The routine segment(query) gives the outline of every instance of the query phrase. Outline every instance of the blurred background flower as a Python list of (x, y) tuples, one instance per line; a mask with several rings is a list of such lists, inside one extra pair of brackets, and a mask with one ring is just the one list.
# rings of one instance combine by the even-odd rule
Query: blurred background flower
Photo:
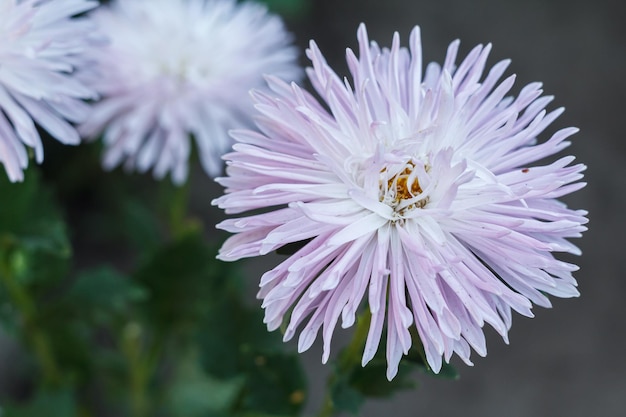
[(87, 106), (82, 100), (96, 97), (95, 92), (81, 82), (81, 71), (90, 71), (89, 60), (83, 55), (87, 48), (94, 48), (93, 25), (86, 17), (72, 18), (97, 6), (98, 1), (76, 0), (0, 0), (0, 159), (11, 181), (23, 181), (23, 171), (28, 165), (29, 157), (27, 147), (33, 149), (37, 163), (42, 163), (44, 155), (42, 141), (35, 125), (40, 126), (56, 139), (65, 144), (78, 144), (81, 138), (69, 122), (81, 122), (87, 114)]
[(280, 17), (269, 13), (264, 5), (252, 2), (237, 3), (233, 0), (116, 0), (93, 12), (93, 18), (110, 42), (105, 48), (92, 50), (91, 57), (98, 62), (101, 75), (90, 84), (102, 97), (80, 129), (84, 136), (95, 138), (102, 132), (105, 146), (104, 165), (108, 170), (124, 162), (127, 168), (142, 171), (152, 170), (156, 178), (161, 178), (171, 172), (173, 182), (180, 184), (186, 180), (193, 137), (202, 166), (212, 177), (222, 171), (220, 156), (230, 147), (228, 129), (249, 125), (251, 108), (248, 92), (251, 88), (264, 88), (263, 74), (270, 73), (291, 81), (300, 77), (297, 62), (298, 53)]

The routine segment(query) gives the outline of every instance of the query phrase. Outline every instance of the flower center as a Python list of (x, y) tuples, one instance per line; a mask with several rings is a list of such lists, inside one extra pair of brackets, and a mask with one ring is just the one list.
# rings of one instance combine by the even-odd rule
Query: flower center
[(416, 177), (411, 180), (410, 175), (412, 171), (408, 166), (404, 170), (391, 179), (388, 180), (388, 188), (395, 188), (395, 197), (398, 201), (412, 198), (421, 193), (422, 190)]
[(416, 167), (414, 162), (410, 161), (404, 165), (396, 169), (385, 167), (380, 172), (380, 185), (379, 200), (384, 203), (392, 207), (398, 214), (403, 215), (407, 210), (411, 210), (417, 208), (422, 208), (427, 204), (428, 199), (421, 196), (423, 190), (418, 179)]

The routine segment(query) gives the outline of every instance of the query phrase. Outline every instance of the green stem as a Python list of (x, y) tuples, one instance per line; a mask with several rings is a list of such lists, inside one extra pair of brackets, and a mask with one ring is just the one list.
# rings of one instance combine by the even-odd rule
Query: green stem
[(131, 416), (138, 417), (143, 417), (148, 415), (148, 404), (146, 392), (149, 378), (144, 359), (142, 361), (142, 347), (143, 343), (142, 330), (141, 326), (137, 323), (131, 322), (124, 328), (123, 332), (122, 349), (128, 361), (128, 376)]
[(331, 388), (338, 376), (350, 372), (354, 366), (360, 364), (363, 350), (367, 337), (371, 320), (371, 313), (368, 308), (358, 317), (357, 326), (354, 335), (350, 343), (344, 348), (339, 356), (336, 369), (327, 380), (326, 393), (323, 406), (316, 417), (331, 417), (335, 414), (335, 410), (331, 392)]
[(334, 413), (334, 406), (330, 392), (327, 390), (322, 408), (318, 414), (317, 413), (317, 417), (332, 417)]
[(127, 325), (123, 332), (123, 350), (128, 360), (130, 401), (131, 413), (132, 417), (143, 417), (148, 416), (151, 408), (148, 396), (148, 386), (155, 372), (161, 352), (162, 341), (156, 341), (152, 343), (149, 349), (145, 348), (145, 343), (144, 331), (139, 323), (133, 322)]
[(173, 186), (174, 188), (172, 192), (168, 193), (169, 199), (167, 203), (170, 231), (173, 237), (177, 238), (182, 236), (187, 232), (190, 227), (187, 217), (187, 213), (190, 187), (190, 182), (188, 179), (185, 183), (179, 186)]
[(15, 306), (21, 315), (23, 320), (25, 336), (31, 345), (42, 371), (44, 384), (47, 385), (57, 385), (60, 381), (60, 373), (54, 357), (52, 349), (46, 334), (37, 324), (37, 314), (36, 304), (24, 287), (17, 282), (12, 271), (10, 260), (10, 252), (3, 251), (0, 269), (1, 270), (0, 277), (8, 292)]

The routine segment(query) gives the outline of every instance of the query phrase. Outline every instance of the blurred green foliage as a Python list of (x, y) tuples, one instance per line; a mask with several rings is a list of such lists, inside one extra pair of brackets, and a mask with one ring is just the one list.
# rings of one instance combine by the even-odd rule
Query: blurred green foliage
[[(196, 220), (188, 220), (186, 212), (186, 191), (166, 185), (154, 191), (162, 197), (142, 198), (126, 187), (102, 187), (115, 190), (121, 204), (110, 204), (93, 217), (83, 213), (68, 224), (75, 225), (95, 219), (100, 222), (96, 234), (105, 240), (112, 237), (129, 252), (130, 266), (120, 269), (112, 260), (84, 268), (76, 268), (63, 214), (48, 185), (42, 183), (36, 169), (30, 169), (24, 183), (12, 184), (0, 177), (0, 189), (4, 202), (0, 209), (0, 317), (3, 331), (26, 349), (26, 361), (33, 364), (26, 390), (15, 398), (1, 392), (2, 416), (164, 416), (292, 416), (300, 413), (306, 394), (305, 378), (296, 355), (285, 350), (278, 334), (267, 332), (258, 309), (249, 307), (242, 300), (242, 286), (237, 266), (216, 261), (216, 244), (209, 244), (203, 235), (203, 226)], [(75, 184), (73, 192), (81, 193), (81, 184)]]

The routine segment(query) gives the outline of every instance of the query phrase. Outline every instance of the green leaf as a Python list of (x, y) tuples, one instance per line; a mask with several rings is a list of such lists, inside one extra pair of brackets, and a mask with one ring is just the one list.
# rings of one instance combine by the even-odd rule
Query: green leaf
[(67, 388), (53, 391), (45, 390), (40, 390), (33, 399), (27, 403), (22, 405), (10, 404), (3, 408), (1, 412), (2, 417), (25, 417), (50, 416), (77, 417), (77, 407), (73, 392)]
[(0, 207), (0, 245), (6, 249), (18, 247), (31, 251), (41, 251), (64, 257), (69, 257), (71, 251), (64, 224), (56, 206), (48, 190), (42, 187), (39, 181), (37, 170), (30, 170), (26, 171), (24, 183), (11, 183), (4, 175), (0, 175), (0, 193), (3, 199), (3, 203)]
[(460, 378), (460, 374), (458, 372), (455, 367), (448, 363), (444, 363), (441, 370), (438, 375), (441, 377), (456, 380)]
[(429, 375), (437, 378), (457, 380), (460, 377), (458, 371), (450, 364), (444, 362), (439, 373), (435, 373), (430, 367), (427, 361), (425, 353), (422, 345), (418, 338), (416, 331), (411, 331), (413, 340), (419, 340), (410, 349), (408, 355), (404, 356), (401, 363), (407, 364), (411, 364), (423, 372)]
[(4, 262), (0, 287), (0, 320), (5, 331), (19, 339), (23, 339), (27, 336), (19, 333), (25, 331), (24, 326), (39, 325), (50, 318), (51, 296), (59, 289), (67, 275), (69, 268), (69, 260), (49, 252), (31, 251), (15, 247), (4, 252), (0, 250), (0, 262)]
[(195, 354), (189, 354), (180, 361), (171, 388), (168, 393), (167, 403), (170, 410), (174, 416), (197, 417), (224, 415), (234, 404), (243, 385), (243, 377), (220, 379), (212, 377), (203, 371)]
[(234, 289), (222, 292), (218, 303), (213, 304), (198, 330), (198, 338), (203, 366), (211, 374), (223, 379), (241, 376), (245, 377), (245, 384), (235, 411), (239, 413), (258, 413), (272, 415), (297, 415), (303, 405), (306, 394), (306, 380), (297, 355), (285, 353), (280, 333), (269, 333), (262, 321), (262, 311), (245, 306)]
[(182, 329), (195, 326), (198, 320), (207, 312), (212, 300), (216, 300), (220, 288), (231, 278), (223, 274), (224, 267), (222, 263), (215, 259), (216, 251), (205, 244), (201, 233), (186, 234), (179, 240), (161, 247), (151, 256), (147, 258), (134, 276), (137, 283), (147, 290), (147, 296), (142, 304), (144, 313), (157, 328), (166, 333), (173, 329)]
[(20, 246), (29, 251), (41, 251), (50, 253), (62, 257), (69, 257), (71, 254), (71, 247), (66, 232), (64, 223), (61, 220), (51, 221), (42, 222), (36, 234), (24, 234), (18, 237)]
[[(223, 377), (227, 377), (239, 374), (246, 367), (242, 366), (242, 357), (248, 358), (256, 355), (260, 357), (283, 351), (284, 345), (279, 334), (268, 332), (266, 327), (263, 323), (263, 314), (261, 309), (251, 309), (243, 305), (234, 291), (225, 291), (214, 303), (209, 310), (200, 325), (198, 340), (203, 352), (202, 358), (206, 368), (213, 374)], [(228, 325), (223, 325), (227, 319)]]
[(69, 269), (69, 259), (64, 256), (45, 251), (33, 250), (28, 250), (21, 248), (15, 248), (8, 254), (11, 271), (20, 285), (28, 287), (28, 290), (34, 295), (47, 292), (53, 287), (57, 287), (66, 277)]
[(434, 373), (430, 367), (424, 367), (423, 370), (428, 374), (434, 377), (445, 379), (457, 380), (461, 377), (455, 367), (450, 364), (444, 362), (441, 369), (439, 373)]
[(339, 378), (331, 387), (331, 396), (334, 408), (338, 411), (343, 412), (348, 412), (357, 415), (365, 400), (363, 394), (353, 387), (351, 385), (347, 378)]
[[(454, 378), (459, 377), (452, 366), (445, 364), (439, 374), (434, 374), (427, 363), (421, 342), (416, 331), (412, 331), (413, 345), (408, 354), (401, 359), (396, 376), (389, 382), (386, 377), (387, 363), (384, 350), (378, 350), (374, 357), (366, 366), (362, 367), (360, 361), (369, 326), (369, 313), (366, 309), (359, 318), (356, 331), (350, 344), (343, 349), (339, 355), (329, 382), (329, 388), (334, 409), (356, 414), (366, 398), (387, 398), (402, 390), (412, 389), (416, 388), (415, 370), (420, 370), (444, 378)], [(386, 335), (382, 334), (383, 341)]]
[(300, 366), (300, 357), (292, 354), (279, 353), (267, 354), (255, 354), (243, 355), (244, 371), (246, 382), (240, 405), (240, 409), (248, 411), (262, 412), (275, 415), (296, 415), (303, 405), (305, 398), (305, 378)]
[(413, 369), (415, 371), (415, 366), (404, 361), (400, 363), (397, 375), (391, 381), (387, 380), (386, 375), (387, 364), (384, 358), (380, 357), (376, 357), (364, 367), (358, 367), (354, 369), (350, 377), (350, 385), (363, 395), (367, 397), (382, 398), (389, 397), (397, 392), (401, 390), (415, 388), (416, 384), (415, 380), (411, 378)]
[(86, 380), (89, 369), (94, 359), (94, 348), (90, 339), (93, 334), (93, 329), (86, 324), (75, 320), (66, 320), (65, 316), (53, 313), (39, 319), (39, 323), (46, 335), (50, 343), (51, 349), (55, 362), (62, 371), (61, 377), (63, 381), (82, 381)]
[(146, 290), (134, 282), (128, 277), (121, 274), (112, 268), (106, 266), (102, 266), (88, 271), (83, 272), (79, 275), (67, 294), (70, 303), (80, 307), (84, 313), (89, 311), (96, 315), (103, 315), (122, 312), (132, 304), (144, 300), (147, 295)]

